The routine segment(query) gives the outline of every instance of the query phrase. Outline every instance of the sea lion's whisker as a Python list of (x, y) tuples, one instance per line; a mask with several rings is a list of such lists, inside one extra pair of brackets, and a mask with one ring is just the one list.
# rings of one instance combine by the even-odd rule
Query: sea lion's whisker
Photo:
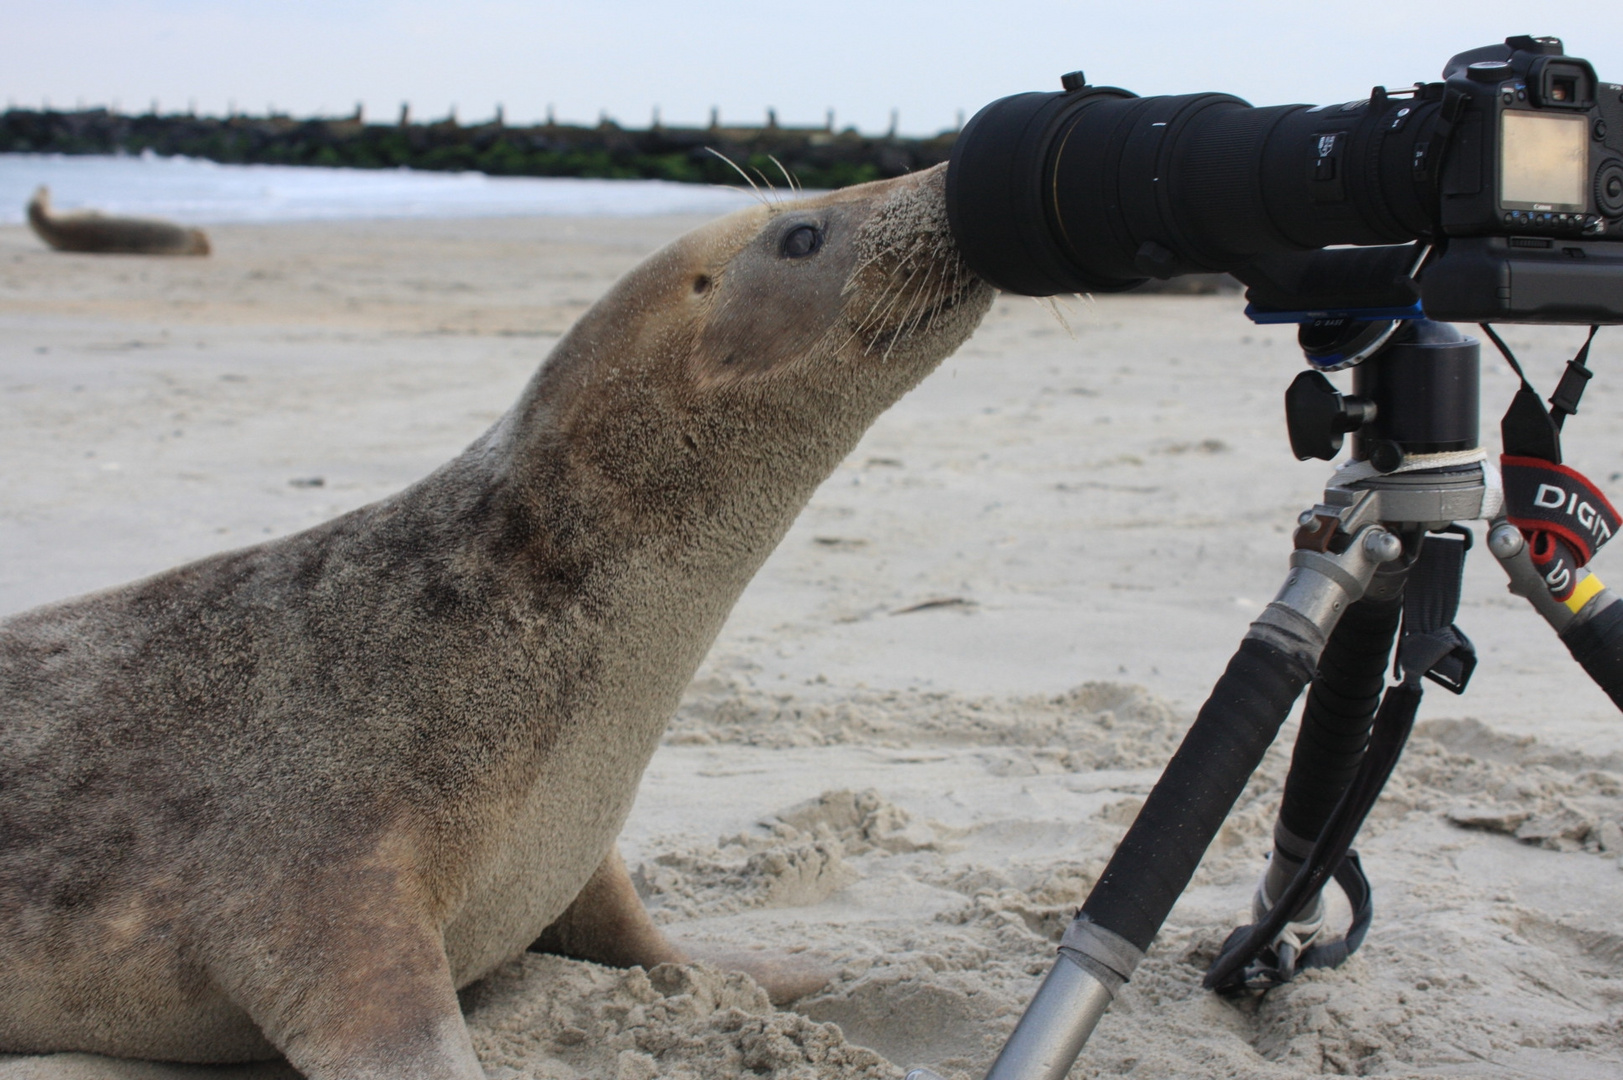
[(794, 177), (778, 158), (774, 155), (768, 154), (769, 159), (780, 171), (783, 175), (789, 187), (791, 193), (798, 194), (802, 189)]
[(1044, 307), (1059, 324), (1073, 341), (1077, 340), (1074, 332), (1057, 301), (1058, 297), (1050, 296), (1039, 299), (1039, 305)]
[(888, 285), (880, 289), (879, 296), (875, 299), (874, 303), (862, 317), (851, 322), (852, 328), (850, 333), (845, 340), (839, 347), (842, 350), (863, 334), (872, 321), (879, 306), (884, 303), (888, 290)]
[(704, 150), (723, 162), (740, 175), (763, 205), (771, 205), (769, 201), (752, 178), (737, 163), (733, 162), (730, 158), (711, 147), (705, 146)]
[[(937, 267), (933, 262), (926, 267), (925, 277), (913, 291), (913, 298), (905, 309), (897, 331), (892, 337), (884, 358), (888, 360), (890, 354), (896, 343), (915, 332), (919, 323), (928, 312), (927, 300), (929, 283)], [(917, 307), (918, 315), (913, 314)]]
[[(965, 289), (967, 281), (967, 267), (955, 253), (948, 263), (941, 266), (941, 275), (935, 286), (923, 323), (923, 329), (927, 334), (934, 329), (938, 317), (955, 305)], [(939, 252), (947, 246), (939, 242), (934, 249)]]
[(773, 204), (781, 204), (782, 200), (778, 190), (766, 174), (760, 169), (752, 165), (750, 168), (760, 180), (771, 197)]
[(924, 329), (927, 334), (934, 329), (936, 319), (942, 312), (949, 290), (949, 284), (944, 274), (933, 292), (924, 322)]
[[(916, 266), (911, 267), (906, 278), (897, 284), (892, 294), (892, 300), (879, 315), (879, 319), (883, 319), (889, 316), (908, 289), (919, 272), (920, 268)], [(890, 333), (886, 349), (882, 358), (887, 360), (897, 339), (901, 336), (902, 326), (898, 325), (895, 331)]]
[[(920, 323), (928, 313), (930, 300), (935, 288), (933, 282), (938, 266), (933, 262), (926, 267), (925, 276), (914, 291), (915, 299), (909, 306), (903, 321), (904, 332), (909, 334), (917, 330)], [(913, 314), (915, 307), (919, 310), (917, 315)]]
[[(865, 356), (883, 347), (886, 359), (902, 337), (933, 328), (944, 311), (956, 305), (956, 298), (974, 281), (951, 239), (944, 215), (919, 215), (917, 206), (892, 202), (881, 209), (865, 231), (872, 235), (884, 235), (886, 225), (893, 223), (906, 239), (892, 239), (884, 246), (864, 244), (840, 291), (842, 296), (858, 292), (876, 271), (886, 283), (868, 311), (847, 324), (853, 327), (841, 345), (842, 349), (866, 334), (870, 339), (864, 347)], [(890, 319), (896, 324), (882, 334), (875, 329)]]
[[(907, 280), (898, 283), (892, 278), (888, 278), (884, 289), (859, 325), (859, 332), (867, 328), (889, 311), (899, 297), (900, 291), (906, 287)], [(890, 302), (881, 312), (880, 305), (885, 304), (888, 298)]]
[(861, 257), (853, 267), (847, 279), (849, 283), (866, 270), (887, 259), (892, 261), (899, 267), (907, 262), (912, 253), (912, 248), (904, 249), (891, 248), (875, 250)]
[[(871, 310), (869, 319), (864, 320), (863, 330), (877, 321), (886, 318), (901, 299), (902, 295), (918, 272), (918, 267), (914, 266), (906, 278), (893, 286), (895, 287), (887, 292), (891, 299), (882, 311), (875, 312)], [(883, 294), (881, 300), (885, 299)]]
[[(895, 252), (878, 251), (871, 254), (861, 259), (854, 265), (842, 287), (842, 295), (851, 292), (856, 291), (861, 287), (859, 278), (868, 270), (874, 267), (884, 259), (893, 259), (899, 267), (906, 259), (897, 257)], [(890, 273), (883, 273), (888, 277)]]

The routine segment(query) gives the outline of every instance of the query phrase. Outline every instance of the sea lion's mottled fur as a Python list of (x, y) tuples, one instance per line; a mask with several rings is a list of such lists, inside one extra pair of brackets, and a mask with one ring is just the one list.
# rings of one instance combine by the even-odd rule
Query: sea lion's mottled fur
[(62, 251), (85, 253), (180, 255), (208, 255), (211, 249), (206, 235), (199, 229), (183, 227), (163, 220), (107, 216), (95, 211), (84, 210), (58, 213), (51, 210), (49, 188), (42, 186), (36, 190), (27, 207), (28, 221), (34, 232), (51, 248)]
[[(184, 1061), (242, 1061), (282, 1052), (309, 1077), (480, 1077), (454, 994), (546, 933), (554, 947), (619, 963), (675, 957), (636, 899), (614, 847), (641, 775), (682, 692), (740, 592), (813, 492), (876, 417), (964, 340), (990, 305), (991, 290), (964, 269), (947, 231), (938, 170), (807, 200), (744, 210), (679, 239), (628, 274), (559, 343), (511, 411), (463, 454), (406, 491), (308, 531), (0, 621), (0, 1051), (81, 1050)], [(820, 230), (821, 246), (798, 258), (786, 237), (805, 226)]]

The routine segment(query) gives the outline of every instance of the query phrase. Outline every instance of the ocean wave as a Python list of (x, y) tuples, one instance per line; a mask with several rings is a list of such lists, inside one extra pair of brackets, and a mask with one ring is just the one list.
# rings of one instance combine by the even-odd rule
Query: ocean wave
[(22, 224), (27, 200), (37, 185), (49, 185), (57, 209), (91, 207), (112, 214), (166, 217), (186, 224), (249, 223), (347, 219), (524, 216), (640, 216), (689, 213), (718, 214), (743, 206), (751, 196), (732, 189), (649, 180), (512, 177), (390, 169), (371, 170), (301, 166), (237, 165), (149, 154), (137, 156), (0, 154), (0, 224)]

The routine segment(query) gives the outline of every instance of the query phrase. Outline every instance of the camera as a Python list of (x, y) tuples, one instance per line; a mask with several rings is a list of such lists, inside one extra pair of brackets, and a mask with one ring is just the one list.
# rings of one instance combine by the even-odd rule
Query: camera
[(1439, 81), (1393, 91), (1377, 86), (1365, 100), (1338, 105), (1256, 107), (1221, 92), (1144, 98), (1118, 88), (1089, 86), (1079, 71), (1062, 77), (1062, 92), (1017, 94), (988, 104), (963, 128), (952, 153), (947, 182), (948, 220), (970, 268), (1001, 289), (1033, 296), (1127, 290), (1147, 280), (1197, 272), (1229, 272), (1246, 284), (1254, 318), (1264, 322), (1333, 317), (1602, 324), (1623, 323), (1623, 86), (1598, 80), (1589, 61), (1567, 56), (1556, 38), (1518, 36), (1454, 56)]

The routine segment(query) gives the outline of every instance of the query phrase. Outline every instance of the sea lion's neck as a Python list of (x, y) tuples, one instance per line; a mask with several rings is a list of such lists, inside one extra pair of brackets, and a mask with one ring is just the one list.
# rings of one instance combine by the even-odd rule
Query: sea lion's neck
[(640, 362), (635, 355), (609, 362), (575, 344), (576, 335), (600, 344), (603, 328), (588, 326), (590, 316), (554, 350), (510, 412), (468, 453), (484, 458), (505, 498), (510, 538), (522, 541), (549, 566), (562, 561), (602, 568), (624, 562), (661, 563), (693, 587), (720, 586), (731, 600), (768, 555), (819, 484), (851, 448), (866, 424), (831, 421), (813, 395), (795, 409), (760, 398), (744, 403), (673, 389), (669, 363)]

